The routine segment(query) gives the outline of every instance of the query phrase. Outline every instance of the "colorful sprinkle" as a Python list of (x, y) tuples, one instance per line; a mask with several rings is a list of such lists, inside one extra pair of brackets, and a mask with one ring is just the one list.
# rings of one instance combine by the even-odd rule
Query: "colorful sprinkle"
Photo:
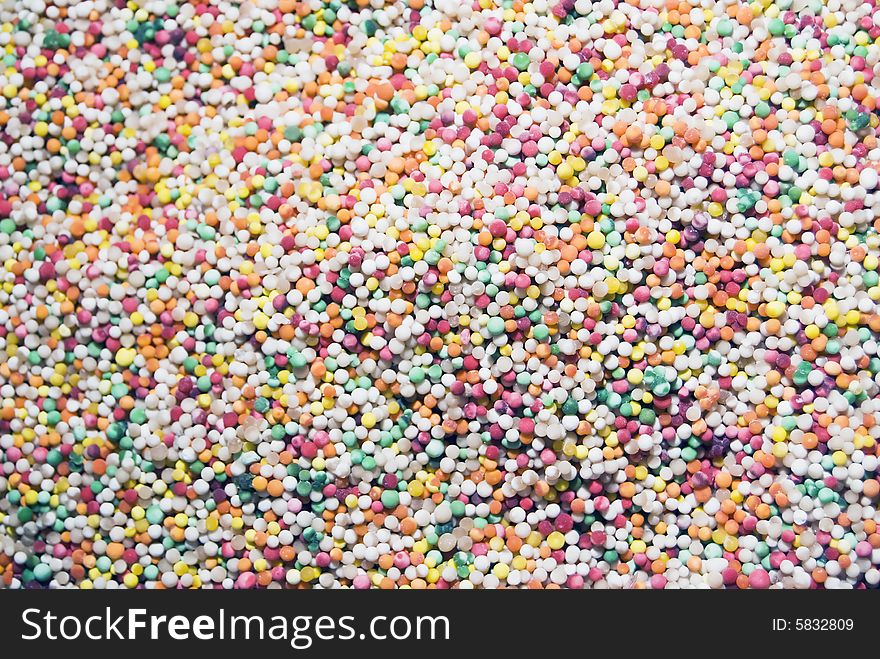
[(874, 2), (794, 0), (680, 2), (676, 0), (326, 0), (21, 2), (0, 7), (0, 582), (10, 588), (844, 588), (880, 586), (880, 462), (880, 145), (880, 13)]

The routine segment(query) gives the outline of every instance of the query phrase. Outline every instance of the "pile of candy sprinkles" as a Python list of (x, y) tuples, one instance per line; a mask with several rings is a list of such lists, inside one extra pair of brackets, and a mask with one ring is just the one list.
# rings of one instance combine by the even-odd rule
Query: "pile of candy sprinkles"
[(872, 588), (880, 585), (880, 354), (880, 145), (880, 8), (875, 0), (252, 0), (16, 0), (0, 10), (0, 585), (10, 588), (488, 588)]

